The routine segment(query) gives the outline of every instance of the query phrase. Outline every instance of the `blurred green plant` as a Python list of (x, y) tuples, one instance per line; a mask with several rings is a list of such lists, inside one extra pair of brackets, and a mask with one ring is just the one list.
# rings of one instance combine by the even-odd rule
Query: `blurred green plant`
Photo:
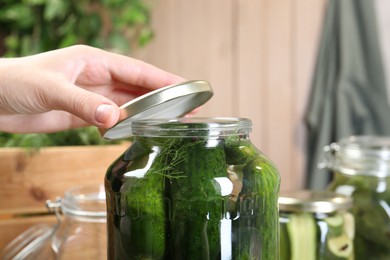
[(36, 150), (40, 149), (41, 147), (58, 146), (67, 146), (71, 145), (75, 146), (92, 145), (100, 145), (115, 144), (119, 142), (107, 141), (101, 138), (100, 134), (95, 127), (84, 127), (86, 128), (75, 129), (53, 133), (45, 134), (16, 134), (0, 132), (0, 147), (21, 147)]
[(3, 47), (5, 51), (2, 55), (8, 57), (28, 55), (77, 44), (86, 44), (118, 52), (127, 53), (133, 48), (146, 45), (153, 38), (153, 33), (150, 23), (150, 17), (151, 3), (146, 0), (0, 0), (0, 30), (4, 38)]
[[(125, 54), (129, 53), (136, 48), (143, 47), (153, 39), (153, 31), (150, 24), (151, 18), (151, 2), (147, 0), (0, 0), (0, 55), (7, 57), (19, 57), (78, 44), (85, 44), (100, 48)], [(46, 134), (22, 134), (0, 133), (0, 147), (23, 147), (38, 148), (48, 146), (81, 145), (92, 145), (113, 144), (102, 139), (94, 126), (56, 133)]]

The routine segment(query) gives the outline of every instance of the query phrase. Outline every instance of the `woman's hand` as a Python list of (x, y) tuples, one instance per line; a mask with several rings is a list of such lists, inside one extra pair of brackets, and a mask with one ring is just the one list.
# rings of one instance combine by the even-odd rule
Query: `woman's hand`
[(141, 61), (88, 46), (79, 45), (21, 58), (8, 58), (0, 59), (0, 130), (15, 133), (51, 132), (80, 127), (91, 124), (101, 128), (110, 128), (119, 120), (119, 106), (136, 97), (155, 89), (183, 81), (181, 77), (169, 73)]

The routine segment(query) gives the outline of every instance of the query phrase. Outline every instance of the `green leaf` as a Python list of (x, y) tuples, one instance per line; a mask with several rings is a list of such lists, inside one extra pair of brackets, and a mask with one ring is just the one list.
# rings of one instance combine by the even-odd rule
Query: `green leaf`
[(62, 48), (67, 47), (72, 45), (77, 44), (77, 36), (73, 34), (68, 34), (70, 35), (65, 35), (63, 39), (61, 41), (59, 45), (59, 48)]
[(17, 50), (15, 49), (19, 48), (19, 40), (17, 35), (13, 34), (8, 36), (4, 39), (6, 48), (10, 51)]
[(140, 47), (144, 47), (145, 46), (153, 39), (154, 35), (153, 31), (151, 29), (145, 28), (144, 28), (141, 32), (138, 39), (138, 44)]
[(123, 14), (121, 18), (126, 22), (132, 25), (139, 24), (145, 24), (148, 19), (148, 18), (143, 12), (143, 11), (133, 7), (129, 7), (131, 8), (126, 9)]
[(33, 17), (33, 14), (32, 9), (28, 6), (21, 4), (16, 4), (12, 6), (11, 6), (4, 12), (2, 20), (8, 21), (14, 23), (14, 25), (13, 26), (18, 28), (19, 30), (31, 27), (33, 19), (32, 21), (31, 17)]
[(68, 1), (66, 0), (49, 0), (51, 1), (47, 1), (46, 6), (44, 12), (44, 20), (48, 21), (52, 21), (55, 18), (63, 18), (65, 15), (67, 11), (68, 7)]
[(109, 40), (111, 48), (118, 52), (121, 50), (128, 50), (130, 46), (129, 40), (121, 34), (119, 33), (114, 33), (110, 35)]
[[(36, 5), (43, 5), (47, 2), (49, 1), (46, 0), (24, 0), (23, 2), (24, 4), (33, 6)], [(48, 0), (50, 1), (52, 0)]]

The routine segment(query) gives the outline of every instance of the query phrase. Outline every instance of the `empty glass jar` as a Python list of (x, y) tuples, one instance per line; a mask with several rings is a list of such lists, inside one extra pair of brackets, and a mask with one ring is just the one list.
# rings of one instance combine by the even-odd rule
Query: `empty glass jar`
[[(63, 198), (55, 202), (49, 202), (48, 206), (56, 211), (60, 220), (57, 228), (51, 240), (51, 247), (57, 259), (65, 260), (84, 259), (92, 259), (97, 260), (102, 259), (106, 259), (107, 249), (107, 244), (106, 240), (107, 236), (106, 227), (106, 211), (105, 192), (103, 186), (83, 186), (69, 189), (65, 193)], [(59, 216), (59, 210), (63, 213)]]
[(5, 260), (16, 260), (20, 259), (27, 260), (43, 259), (48, 260), (71, 260), (78, 259), (93, 260), (106, 259), (107, 252), (106, 211), (105, 191), (103, 186), (87, 186), (89, 185), (71, 188), (65, 192), (64, 197), (53, 201), (47, 201), (47, 207), (57, 215), (58, 223), (54, 225), (50, 225), (42, 224), (33, 226), (21, 234), (7, 245), (1, 252), (0, 257)]
[(184, 118), (180, 119), (134, 120), (127, 131), (134, 137), (131, 147), (108, 168), (105, 180), (107, 203), (108, 249), (108, 259), (262, 259), (279, 260), (279, 227), (277, 202), (280, 180), (278, 171), (266, 156), (254, 147), (249, 138), (251, 127), (251, 120), (236, 118)]

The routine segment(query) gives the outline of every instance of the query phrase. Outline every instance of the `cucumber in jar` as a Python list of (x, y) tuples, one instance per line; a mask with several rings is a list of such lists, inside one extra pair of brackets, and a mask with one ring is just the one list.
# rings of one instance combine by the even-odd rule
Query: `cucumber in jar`
[(175, 252), (174, 259), (219, 259), (221, 252), (220, 223), (222, 216), (224, 199), (221, 193), (222, 188), (217, 180), (220, 178), (226, 178), (226, 162), (224, 150), (217, 140), (213, 143), (207, 140), (187, 138), (180, 143), (180, 156), (184, 159), (176, 165), (170, 179), (172, 207), (171, 234), (171, 246)]
[[(160, 165), (159, 161), (163, 161), (165, 157), (164, 152), (155, 147), (151, 147), (148, 153), (134, 160), (130, 163), (124, 176), (123, 184), (121, 190), (123, 207), (126, 214), (120, 219), (121, 240), (121, 250), (124, 254), (125, 259), (163, 259), (165, 253), (166, 235), (166, 228), (165, 197), (164, 190), (165, 176), (164, 168), (159, 167)], [(144, 147), (151, 146), (150, 140), (144, 142)]]
[(289, 237), (288, 241), (290, 241), (290, 247), (291, 257), (287, 260), (299, 260), (303, 259), (308, 260), (316, 260), (316, 251), (317, 245), (316, 241), (317, 231), (316, 223), (311, 213), (300, 213), (298, 214), (291, 214), (286, 225), (288, 237)]
[(333, 191), (340, 193), (350, 190), (353, 192), (349, 195), (354, 199), (354, 203), (350, 211), (355, 217), (356, 236), (354, 239), (355, 258), (359, 260), (372, 259), (376, 259), (381, 260), (390, 258), (390, 222), (387, 208), (390, 208), (390, 191), (385, 189), (381, 192), (377, 192), (377, 187), (384, 187), (390, 184), (387, 178), (382, 179), (371, 176), (364, 176), (356, 175), (350, 176), (337, 173), (332, 182), (328, 188)]
[[(319, 259), (321, 260), (354, 260), (354, 247), (353, 243), (354, 235), (354, 219), (352, 215), (347, 212), (338, 214), (329, 216), (319, 221), (324, 223), (327, 228), (326, 237), (326, 243), (321, 247), (319, 247), (320, 253), (324, 256)], [(320, 236), (317, 240), (321, 241)], [(322, 226), (319, 224), (319, 228)], [(321, 232), (325, 232), (322, 229)]]
[(226, 155), (228, 167), (228, 175), (233, 184), (233, 193), (229, 201), (229, 211), (231, 215), (232, 223), (232, 243), (233, 259), (279, 259), (279, 245), (278, 241), (279, 237), (279, 228), (277, 202), (280, 180), (276, 167), (257, 150), (246, 136), (236, 135), (227, 137), (224, 141), (224, 147)]
[[(107, 200), (107, 211), (108, 235), (109, 239), (108, 248), (108, 259), (137, 259), (142, 258), (151, 254), (160, 255), (162, 250), (161, 245), (158, 250), (156, 244), (161, 244), (159, 239), (154, 239), (154, 245), (155, 249), (151, 250), (142, 246), (137, 240), (137, 234), (142, 232), (139, 230), (135, 230), (136, 227), (135, 222), (145, 222), (147, 218), (135, 218), (136, 213), (141, 212), (141, 216), (146, 216), (149, 211), (144, 209), (150, 204), (145, 200), (141, 203), (135, 204), (127, 200), (129, 193), (133, 192), (136, 197), (141, 197), (140, 193), (144, 193), (147, 191), (141, 188), (141, 182), (147, 183), (153, 179), (151, 178), (139, 182), (140, 178), (132, 177), (131, 174), (125, 174), (132, 172), (143, 172), (145, 176), (151, 166), (148, 166), (147, 161), (154, 157), (156, 153), (146, 140), (138, 140), (134, 141), (131, 147), (125, 152), (108, 168), (105, 181)], [(161, 228), (164, 216), (160, 209), (151, 213), (156, 216), (154, 221), (157, 228), (155, 231), (159, 232), (159, 236), (161, 236)], [(153, 237), (156, 233), (148, 232), (145, 236)], [(147, 224), (141, 224), (141, 226), (147, 226)], [(147, 240), (141, 236), (141, 240)], [(112, 243), (115, 239), (116, 243)]]
[(226, 155), (226, 161), (228, 165), (243, 165), (247, 163), (256, 157), (258, 153), (257, 149), (252, 145), (249, 139), (239, 135), (232, 135), (224, 139), (224, 147)]
[(228, 199), (228, 210), (231, 219), (237, 218), (239, 213), (237, 206), (239, 195), (242, 189), (243, 183), (243, 169), (246, 164), (257, 156), (258, 152), (252, 145), (249, 140), (245, 136), (235, 135), (224, 137), (223, 142), (226, 158), (227, 168), (227, 175), (229, 179), (233, 185), (233, 189), (231, 194)]
[(233, 221), (232, 231), (235, 241), (233, 243), (233, 259), (279, 259), (279, 222), (277, 201), (280, 182), (280, 178), (276, 168), (270, 161), (261, 154), (260, 154), (252, 160), (247, 163), (243, 168), (243, 184), (237, 205), (239, 217)]
[(281, 229), (281, 248), (286, 252), (281, 252), (282, 260), (298, 260), (302, 259), (309, 260), (352, 260), (354, 256), (353, 246), (354, 228), (353, 216), (349, 213), (337, 214), (324, 217), (317, 216), (317, 214), (309, 212), (299, 212), (301, 213), (284, 214), (282, 218)]

